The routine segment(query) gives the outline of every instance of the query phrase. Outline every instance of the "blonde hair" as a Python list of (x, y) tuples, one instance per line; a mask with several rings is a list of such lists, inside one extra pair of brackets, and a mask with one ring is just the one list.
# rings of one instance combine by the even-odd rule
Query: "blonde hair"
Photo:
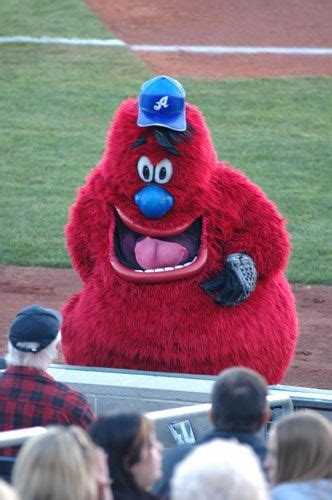
[(17, 493), (12, 486), (5, 481), (1, 479), (0, 480), (0, 500), (19, 500), (19, 498)]
[(251, 448), (247, 445), (240, 444), (234, 440), (215, 439), (207, 443), (197, 446), (176, 468), (171, 483), (171, 500), (211, 500), (239, 500), (267, 500), (268, 496), (265, 481), (257, 458)]
[(302, 410), (278, 420), (272, 429), (275, 437), (276, 447), (276, 456), (277, 462), (274, 483), (277, 484), (284, 482), (299, 481), (319, 479), (332, 477), (332, 426), (330, 422), (320, 414), (311, 410)]
[(67, 427), (55, 426), (49, 428), (46, 433), (28, 440), (23, 446), (18, 455), (13, 471), (12, 483), (24, 500), (65, 500), (97, 500), (97, 483), (94, 475), (95, 467), (95, 446), (84, 430), (74, 426)]

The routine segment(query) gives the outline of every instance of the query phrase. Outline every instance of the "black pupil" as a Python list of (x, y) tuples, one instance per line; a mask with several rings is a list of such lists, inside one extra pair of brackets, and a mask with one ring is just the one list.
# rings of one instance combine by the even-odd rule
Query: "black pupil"
[(143, 176), (145, 179), (149, 179), (150, 175), (150, 171), (148, 166), (146, 164), (143, 168)]
[(159, 173), (159, 179), (161, 180), (165, 179), (167, 172), (166, 168), (164, 167), (162, 167)]

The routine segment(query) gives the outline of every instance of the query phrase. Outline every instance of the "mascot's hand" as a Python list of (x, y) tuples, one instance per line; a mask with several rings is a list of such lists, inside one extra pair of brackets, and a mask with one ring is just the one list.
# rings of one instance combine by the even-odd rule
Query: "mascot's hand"
[(234, 253), (227, 257), (225, 265), (220, 274), (211, 279), (206, 281), (201, 284), (202, 289), (215, 300), (215, 302), (223, 306), (232, 306), (244, 302), (255, 289), (257, 278), (256, 268), (253, 260), (250, 256), (243, 253)]

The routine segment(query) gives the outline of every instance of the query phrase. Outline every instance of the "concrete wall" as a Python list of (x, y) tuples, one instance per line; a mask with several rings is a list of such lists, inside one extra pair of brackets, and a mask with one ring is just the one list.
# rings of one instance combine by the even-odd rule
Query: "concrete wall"
[[(95, 369), (79, 367), (71, 367), (63, 365), (53, 365), (48, 371), (54, 378), (76, 388), (85, 394), (92, 405), (97, 415), (111, 411), (138, 411), (149, 414), (149, 417), (155, 421), (158, 437), (165, 446), (174, 446), (176, 442), (169, 427), (173, 424), (177, 425), (185, 420), (189, 420), (195, 439), (199, 440), (211, 427), (208, 415), (212, 388), (216, 377), (200, 376), (192, 376), (124, 370), (106, 369)], [(281, 393), (277, 395), (269, 395), (268, 399), (272, 410), (273, 421), (294, 408), (289, 397)]]
[[(97, 414), (114, 410), (135, 410), (145, 412), (167, 409), (176, 407), (210, 402), (211, 391), (216, 377), (210, 376), (190, 375), (98, 368), (77, 367), (65, 365), (52, 365), (48, 371), (54, 378), (78, 389), (87, 396)], [(304, 407), (309, 407), (324, 413), (328, 418), (332, 418), (332, 391), (309, 388), (276, 385), (269, 387), (269, 393), (277, 397), (286, 396), (290, 397), (296, 409)]]
[(188, 376), (150, 372), (97, 368), (73, 367), (65, 365), (52, 365), (47, 372), (57, 380), (66, 383), (84, 393), (92, 405), (97, 414), (115, 410), (132, 410), (146, 412), (202, 403), (210, 402), (210, 396), (215, 377), (201, 376)]

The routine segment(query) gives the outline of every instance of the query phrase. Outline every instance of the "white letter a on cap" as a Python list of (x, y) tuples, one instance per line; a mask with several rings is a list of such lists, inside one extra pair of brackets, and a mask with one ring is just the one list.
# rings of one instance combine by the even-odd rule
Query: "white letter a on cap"
[(163, 106), (163, 108), (167, 108), (169, 106), (168, 103), (168, 96), (164, 96), (158, 101), (156, 103), (153, 107), (153, 109), (157, 111), (161, 109)]

